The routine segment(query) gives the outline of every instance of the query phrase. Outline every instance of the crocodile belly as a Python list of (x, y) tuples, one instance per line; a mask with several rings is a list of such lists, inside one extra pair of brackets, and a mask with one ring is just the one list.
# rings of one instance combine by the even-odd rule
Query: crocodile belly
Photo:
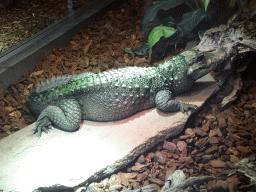
[(140, 111), (154, 107), (154, 102), (150, 101), (150, 99), (145, 99), (148, 97), (142, 96), (138, 97), (138, 96), (130, 94), (126, 95), (122, 93), (118, 94), (107, 93), (101, 94), (103, 93), (96, 93), (92, 94), (89, 94), (83, 97), (79, 98), (82, 109), (83, 115), (83, 119), (88, 120), (101, 122), (114, 121), (124, 119)]

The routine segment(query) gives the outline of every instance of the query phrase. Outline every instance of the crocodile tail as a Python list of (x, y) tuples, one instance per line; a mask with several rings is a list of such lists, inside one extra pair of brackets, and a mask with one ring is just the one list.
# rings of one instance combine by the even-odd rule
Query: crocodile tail
[(48, 90), (55, 87), (60, 86), (64, 84), (66, 84), (71, 81), (71, 80), (73, 76), (74, 75), (69, 75), (67, 76), (62, 76), (54, 77), (51, 79), (47, 79), (36, 86), (36, 92), (38, 92), (38, 93), (43, 91)]

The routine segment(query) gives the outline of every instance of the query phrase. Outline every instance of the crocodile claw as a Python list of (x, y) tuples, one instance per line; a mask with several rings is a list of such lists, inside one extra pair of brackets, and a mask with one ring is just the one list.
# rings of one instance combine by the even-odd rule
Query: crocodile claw
[(33, 132), (34, 135), (37, 131), (37, 136), (40, 138), (43, 130), (46, 134), (49, 134), (49, 130), (53, 128), (54, 128), (51, 124), (50, 120), (47, 118), (43, 118), (39, 120), (38, 119), (35, 125), (35, 128), (33, 130), (34, 134)]
[(191, 108), (193, 111), (193, 109), (197, 108), (197, 105), (186, 103), (181, 103), (180, 106), (180, 111), (183, 113), (188, 112)]

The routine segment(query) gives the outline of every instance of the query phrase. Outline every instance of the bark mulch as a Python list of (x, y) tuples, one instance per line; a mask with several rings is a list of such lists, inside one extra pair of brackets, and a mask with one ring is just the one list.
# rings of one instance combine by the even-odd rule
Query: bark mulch
[[(220, 102), (223, 97), (220, 93), (209, 102), (195, 120), (193, 127), (187, 127), (184, 132), (174, 138), (168, 140), (152, 149), (149, 153), (139, 158), (136, 165), (131, 165), (117, 174), (122, 182), (123, 188), (135, 188), (149, 184), (161, 189), (168, 176), (178, 169), (183, 170), (187, 177), (193, 176), (206, 175), (216, 176), (218, 179), (201, 186), (201, 190), (216, 191), (251, 191), (245, 187), (249, 182), (249, 178), (242, 174), (229, 177), (228, 173), (234, 168), (234, 164), (246, 157), (255, 157), (256, 123), (256, 86), (251, 76), (245, 75), (243, 82), (250, 85), (243, 89), (237, 101), (224, 111), (220, 110)], [(24, 73), (20, 80), (12, 85), (6, 90), (0, 90), (0, 140), (36, 121), (31, 116), (26, 105), (26, 98), (40, 81), (57, 76), (82, 73), (91, 71), (96, 73), (108, 70), (129, 66), (155, 66), (164, 61), (150, 62), (148, 56), (137, 56), (126, 53), (123, 48), (138, 48), (146, 40), (140, 30), (140, 23), (149, 1), (132, 0), (123, 3), (117, 9), (108, 11), (108, 13), (74, 36), (67, 46), (53, 49), (52, 54), (48, 56), (42, 61), (36, 64), (35, 70)], [(49, 25), (51, 17), (57, 15), (60, 19), (67, 14), (67, 4), (62, 1), (33, 1), (24, 0), (16, 7), (0, 12), (0, 37), (0, 50), (4, 51), (23, 40), (29, 37)], [(85, 1), (74, 1), (74, 5), (79, 4), (84, 4)], [(174, 56), (170, 54), (165, 60), (170, 59)], [(176, 50), (177, 55), (183, 50)]]

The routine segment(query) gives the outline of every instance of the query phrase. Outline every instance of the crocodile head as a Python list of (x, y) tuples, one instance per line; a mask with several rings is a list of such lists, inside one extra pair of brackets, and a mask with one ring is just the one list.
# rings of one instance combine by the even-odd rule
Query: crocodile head
[(216, 52), (216, 49), (214, 52), (210, 51), (204, 52), (195, 50), (189, 52), (188, 59), (187, 64), (188, 62), (188, 69), (187, 74), (191, 79), (196, 80), (207, 74), (212, 71), (218, 69), (222, 68), (221, 69), (225, 68), (225, 62), (224, 62), (227, 58), (227, 54), (223, 51)]

